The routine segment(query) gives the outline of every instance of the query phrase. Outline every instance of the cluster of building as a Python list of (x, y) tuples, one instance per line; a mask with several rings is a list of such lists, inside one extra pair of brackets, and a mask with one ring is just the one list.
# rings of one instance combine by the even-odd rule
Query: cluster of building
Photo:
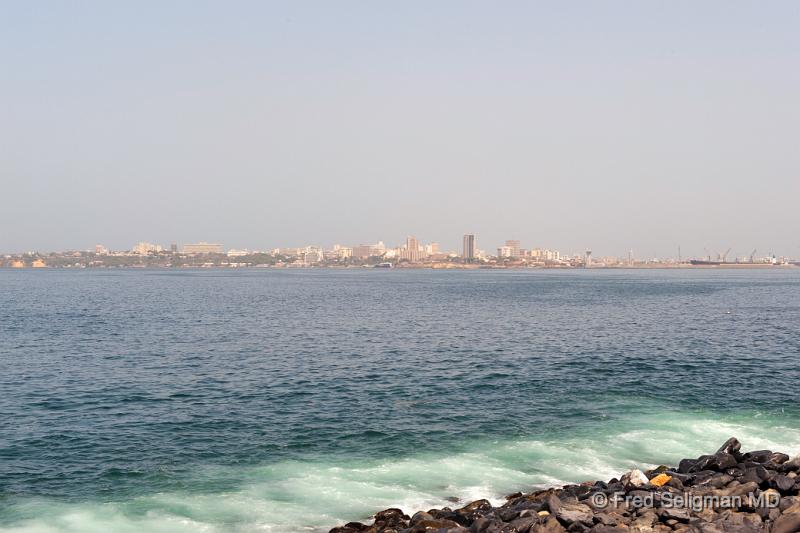
[(476, 235), (467, 233), (463, 238), (461, 251), (444, 251), (438, 242), (423, 243), (414, 236), (407, 237), (405, 242), (395, 247), (388, 247), (382, 240), (372, 244), (361, 244), (353, 246), (346, 246), (338, 244), (327, 250), (314, 246), (299, 248), (283, 248), (272, 250), (273, 255), (292, 257), (305, 264), (321, 263), (327, 261), (373, 262), (378, 260), (396, 265), (409, 264), (492, 264), (514, 262), (535, 262), (555, 264), (563, 262), (559, 251), (537, 248), (530, 250), (522, 249), (518, 240), (507, 240), (504, 246), (498, 248), (495, 256), (477, 248)]
[[(721, 263), (708, 261), (664, 259), (636, 260), (631, 250), (626, 258), (606, 257), (593, 257), (591, 251), (565, 256), (557, 250), (537, 248), (524, 248), (520, 240), (508, 239), (492, 255), (478, 248), (476, 234), (464, 234), (460, 251), (444, 251), (438, 242), (424, 243), (412, 235), (398, 246), (387, 246), (382, 240), (375, 243), (349, 246), (338, 244), (326, 249), (315, 245), (293, 248), (276, 248), (268, 250), (234, 249), (224, 250), (223, 244), (206, 242), (188, 243), (180, 247), (174, 243), (167, 248), (148, 242), (138, 242), (129, 250), (113, 251), (102, 245), (96, 245), (93, 251), (54, 252), (45, 254), (30, 252), (25, 254), (0, 256), (0, 267), (24, 268), (61, 267), (220, 267), (273, 266), (277, 267), (338, 266), (359, 266), (457, 268), (552, 267), (643, 267), (676, 266), (701, 263)], [(749, 262), (735, 263), (752, 265), (768, 263), (754, 260), (755, 251), (749, 256)], [(789, 260), (773, 258), (770, 264), (788, 264)]]
[(507, 240), (503, 246), (497, 248), (496, 258), (525, 259), (530, 259), (536, 261), (545, 261), (558, 262), (562, 259), (559, 251), (546, 249), (536, 248), (530, 250), (522, 248), (519, 240)]
[(562, 264), (562, 255), (557, 251), (537, 249), (528, 250), (521, 248), (519, 240), (510, 240), (497, 250), (496, 256), (478, 249), (475, 234), (465, 234), (463, 238), (463, 246), (461, 251), (444, 251), (438, 242), (424, 243), (412, 235), (398, 246), (387, 246), (383, 241), (349, 246), (337, 244), (329, 248), (313, 245), (265, 250), (233, 249), (225, 250), (222, 244), (205, 242), (183, 244), (180, 248), (175, 242), (168, 247), (144, 241), (138, 242), (128, 250), (112, 250), (101, 244), (96, 245), (92, 251), (74, 251), (44, 254), (32, 253), (0, 258), (0, 266), (20, 267), (43, 266), (250, 266), (372, 265), (409, 266), (417, 265), (442, 266), (507, 264), (517, 262), (538, 262), (544, 264)]
[[(219, 254), (223, 253), (223, 245), (216, 243), (199, 242), (194, 244), (183, 244), (182, 253), (187, 254)], [(146, 242), (138, 242), (131, 250), (132, 253), (140, 255), (158, 254), (166, 251), (159, 245)], [(95, 252), (101, 255), (108, 254), (108, 250), (103, 245), (96, 245)], [(173, 254), (178, 253), (178, 246), (174, 243), (170, 245), (169, 253)]]

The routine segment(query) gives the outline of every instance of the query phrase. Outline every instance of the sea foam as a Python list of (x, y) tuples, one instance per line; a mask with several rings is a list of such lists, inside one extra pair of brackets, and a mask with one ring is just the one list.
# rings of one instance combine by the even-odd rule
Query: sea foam
[(736, 434), (747, 449), (774, 449), (792, 453), (800, 452), (800, 429), (782, 426), (782, 420), (766, 416), (717, 417), (707, 413), (668, 411), (617, 418), (597, 433), (563, 437), (473, 442), (466, 449), (453, 453), (431, 453), (383, 459), (349, 460), (322, 457), (301, 461), (284, 461), (256, 467), (240, 468), (235, 474), (240, 481), (236, 489), (225, 492), (204, 492), (202, 482), (223, 473), (221, 467), (208, 467), (198, 471), (196, 490), (145, 495), (123, 501), (67, 503), (37, 499), (12, 499), (0, 532), (7, 533), (203, 532), (218, 533), (323, 531), (337, 524), (353, 520), (363, 520), (378, 510), (397, 506), (407, 511), (457, 505), (484, 497), (498, 504), (507, 493), (593, 479), (609, 479), (633, 467), (645, 467), (663, 463), (673, 464), (680, 459), (705, 453)]

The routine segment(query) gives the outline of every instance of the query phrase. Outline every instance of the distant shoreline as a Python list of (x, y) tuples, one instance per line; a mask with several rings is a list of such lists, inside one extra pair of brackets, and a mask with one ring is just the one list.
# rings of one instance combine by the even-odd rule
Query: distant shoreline
[(253, 269), (290, 270), (324, 269), (339, 270), (365, 270), (369, 269), (384, 270), (550, 270), (783, 270), (797, 268), (800, 264), (793, 263), (785, 264), (763, 264), (732, 263), (715, 265), (669, 264), (617, 265), (598, 265), (589, 267), (562, 265), (476, 265), (454, 264), (402, 264), (383, 269), (370, 265), (251, 265), (231, 264), (209, 265), (87, 265), (76, 266), (68, 265), (12, 266), (0, 265), (0, 270), (166, 270), (249, 270)]

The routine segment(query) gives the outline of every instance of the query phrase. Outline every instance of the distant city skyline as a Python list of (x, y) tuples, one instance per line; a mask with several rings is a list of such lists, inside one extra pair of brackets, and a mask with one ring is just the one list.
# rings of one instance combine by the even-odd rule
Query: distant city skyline
[(329, 252), (347, 248), (353, 257), (362, 258), (382, 255), (389, 251), (398, 251), (398, 258), (414, 262), (430, 254), (451, 254), (470, 260), (480, 257), (493, 257), (513, 259), (520, 258), (532, 250), (551, 251), (564, 257), (598, 257), (615, 258), (630, 262), (634, 260), (676, 260), (701, 259), (738, 261), (756, 258), (779, 257), (789, 259), (800, 259), (800, 253), (792, 254), (776, 250), (735, 248), (715, 249), (704, 248), (701, 254), (688, 253), (680, 246), (671, 254), (656, 254), (637, 251), (630, 247), (624, 254), (608, 253), (604, 251), (594, 251), (589, 247), (570, 249), (556, 245), (545, 246), (535, 242), (529, 242), (518, 239), (506, 239), (499, 243), (487, 243), (479, 239), (476, 233), (466, 233), (461, 235), (460, 246), (446, 247), (438, 239), (422, 239), (410, 234), (396, 242), (379, 239), (372, 242), (356, 242), (345, 238), (332, 243), (322, 243), (315, 241), (280, 246), (272, 245), (257, 246), (252, 243), (241, 246), (233, 246), (223, 242), (202, 240), (196, 241), (138, 241), (132, 245), (115, 247), (100, 243), (89, 246), (74, 248), (6, 250), (0, 250), (0, 255), (16, 256), (29, 253), (58, 253), (74, 251), (104, 253), (129, 251), (143, 255), (165, 252), (195, 254), (213, 253), (237, 256), (252, 252), (274, 253), (279, 250), (301, 249), (310, 247)]
[(510, 1), (501, 5), (451, 1), (384, 4), (356, 2), (236, 2), (237, 7), (213, 2), (122, 3), (93, 1), (78, 3), (5, 1), (0, 10), (0, 160), (0, 251), (87, 249), (98, 243), (117, 249), (144, 240), (167, 245), (172, 242), (220, 242), (231, 248), (404, 241), (409, 234), (460, 251), (464, 232), (475, 232), (482, 248), (492, 250), (510, 240), (568, 251), (625, 257), (632, 248), (638, 256), (700, 256), (732, 248), (740, 256), (753, 250), (800, 257), (800, 150), (796, 149), (800, 120), (800, 8), (796, 2), (610, 2), (582, 4)]

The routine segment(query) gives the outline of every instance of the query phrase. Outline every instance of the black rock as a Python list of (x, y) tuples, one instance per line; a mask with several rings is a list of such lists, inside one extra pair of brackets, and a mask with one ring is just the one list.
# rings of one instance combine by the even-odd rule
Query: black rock
[(678, 468), (678, 472), (685, 474), (690, 472), (698, 462), (697, 460), (689, 459), (684, 459), (680, 461)]
[(741, 443), (735, 437), (731, 437), (718, 449), (717, 453), (727, 453), (736, 456), (739, 452), (741, 447)]
[(544, 508), (552, 514), (555, 515), (560, 507), (561, 509), (562, 504), (561, 500), (554, 494), (550, 494), (545, 501), (545, 505)]
[(792, 533), (800, 531), (800, 513), (790, 513), (788, 514), (784, 514), (777, 518), (770, 529), (771, 533)]
[(671, 479), (663, 486), (668, 487), (669, 487), (680, 490), (681, 491), (685, 489), (684, 484), (679, 477), (673, 476), (671, 476)]
[(571, 533), (587, 533), (590, 529), (589, 527), (579, 522), (574, 522), (568, 527), (567, 531)]
[(544, 505), (542, 501), (527, 499), (529, 498), (521, 498), (507, 504), (508, 508), (518, 512), (525, 510), (530, 510), (536, 512), (540, 511)]
[(447, 530), (453, 528), (460, 528), (459, 524), (449, 520), (420, 520), (410, 528), (410, 533), (426, 533), (427, 531), (436, 530), (436, 531)]
[(591, 485), (569, 485), (562, 488), (561, 499), (564, 500), (572, 498), (576, 500), (580, 499), (591, 491), (592, 487)]
[(754, 482), (748, 482), (728, 489), (728, 496), (745, 496), (750, 494), (754, 494), (758, 488), (758, 484)]
[(390, 508), (376, 513), (374, 517), (374, 524), (380, 528), (405, 528), (410, 518), (399, 509), (395, 508)]
[(517, 511), (531, 511), (537, 513), (542, 510), (544, 503), (540, 500), (537, 501), (533, 500), (522, 500), (515, 502), (511, 508)]
[(455, 510), (454, 513), (462, 520), (454, 520), (462, 525), (468, 525), (477, 519), (490, 513), (493, 509), (491, 503), (485, 499), (480, 499), (472, 502), (459, 509)]
[(463, 526), (466, 522), (465, 518), (448, 508), (446, 508), (439, 510), (433, 509), (428, 512), (433, 518), (438, 519), (444, 519), (453, 521), (458, 523)]
[(708, 482), (708, 485), (718, 489), (725, 487), (729, 483), (734, 480), (733, 476), (723, 473), (714, 475)]
[(771, 455), (768, 461), (769, 462), (775, 465), (780, 465), (786, 462), (790, 459), (788, 455), (781, 453), (776, 452)]
[(562, 502), (561, 506), (556, 509), (553, 513), (562, 524), (569, 525), (579, 522), (589, 526), (593, 524), (594, 511), (588, 506), (580, 503)]
[(513, 520), (509, 525), (513, 527), (520, 533), (524, 533), (528, 532), (533, 525), (539, 522), (539, 516), (527, 516)]
[(696, 472), (690, 479), (688, 485), (696, 485), (705, 484), (717, 473), (711, 470), (701, 470), (703, 471)]
[(666, 520), (671, 519), (676, 520), (682, 522), (688, 522), (690, 518), (690, 512), (688, 508), (682, 507), (666, 507), (659, 509), (658, 514), (661, 518)]
[(698, 458), (693, 466), (691, 467), (690, 472), (697, 472), (711, 469), (714, 462), (714, 455), (703, 455)]
[(738, 468), (731, 468), (724, 470), (724, 473), (735, 478), (739, 478), (740, 477), (744, 474), (744, 470), (737, 467)]
[(759, 451), (748, 452), (743, 455), (743, 459), (746, 461), (752, 461), (756, 463), (764, 463), (768, 462), (770, 458), (773, 454), (773, 452), (769, 450), (757, 450)]
[(716, 469), (720, 471), (724, 471), (728, 469), (737, 467), (738, 463), (736, 459), (732, 454), (724, 452), (720, 452), (715, 454), (713, 464)]
[(515, 519), (519, 516), (520, 512), (521, 511), (510, 508), (506, 508), (502, 509), (498, 509), (495, 513), (498, 518), (505, 522), (509, 522)]
[(344, 528), (338, 528), (348, 531), (360, 531), (364, 530), (369, 529), (368, 525), (358, 522), (349, 522), (342, 527)]
[(769, 484), (771, 487), (776, 489), (783, 493), (790, 491), (794, 487), (795, 481), (794, 479), (784, 475), (776, 475), (770, 479)]
[(798, 456), (780, 465), (781, 471), (787, 473), (792, 471), (796, 471), (800, 470), (800, 456)]
[(760, 483), (768, 478), (768, 474), (766, 470), (761, 465), (755, 466), (757, 467), (748, 468), (740, 479), (740, 483), (753, 482)]
[(470, 533), (499, 533), (504, 524), (496, 518), (491, 518), (481, 517), (472, 522), (469, 528)]
[(677, 470), (671, 470), (666, 473), (669, 475), (673, 478), (675, 478), (679, 479), (682, 483), (686, 484), (690, 479), (692, 477), (691, 474), (678, 472)]
[(433, 520), (438, 517), (436, 517), (428, 513), (423, 511), (419, 511), (412, 516), (410, 522), (412, 526), (423, 520)]

